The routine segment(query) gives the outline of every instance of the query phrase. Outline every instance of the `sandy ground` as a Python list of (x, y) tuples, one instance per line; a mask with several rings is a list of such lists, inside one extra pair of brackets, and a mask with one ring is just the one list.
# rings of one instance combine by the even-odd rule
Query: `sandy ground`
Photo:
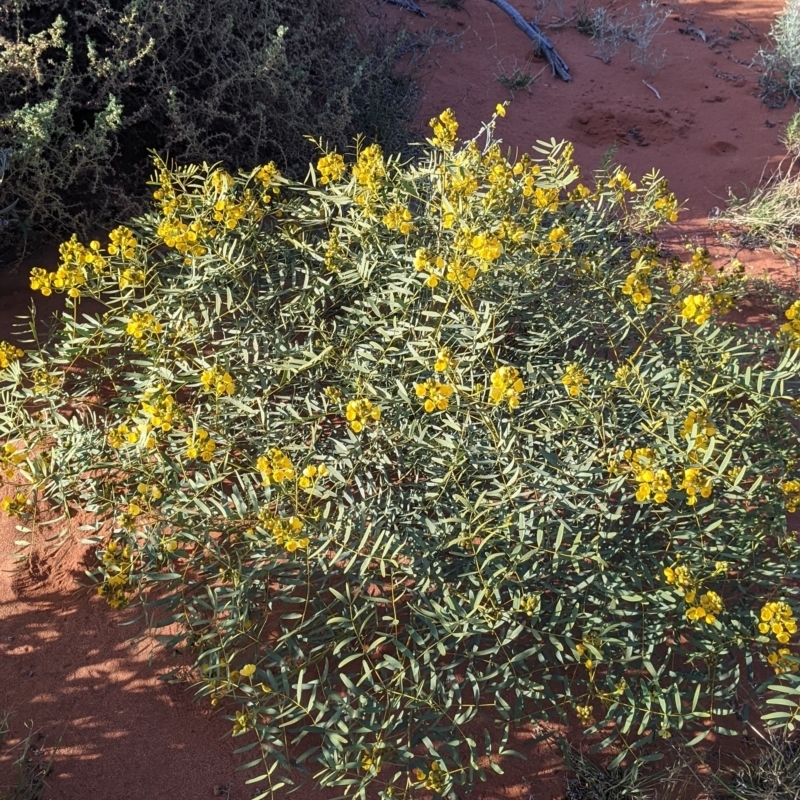
[[(667, 177), (686, 210), (667, 237), (715, 246), (707, 218), (724, 205), (729, 189), (741, 194), (779, 161), (783, 151), (779, 139), (795, 108), (769, 109), (756, 97), (758, 72), (749, 66), (783, 0), (714, 0), (660, 4), (670, 14), (652, 48), (654, 54), (666, 53), (657, 71), (631, 63), (626, 44), (608, 65), (595, 57), (591, 40), (577, 32), (570, 0), (518, 0), (516, 6), (527, 19), (537, 18), (572, 71), (570, 84), (553, 78), (525, 36), (503, 12), (487, 0), (464, 0), (460, 9), (439, 6), (432, 0), (419, 0), (427, 18), (375, 0), (363, 0), (365, 29), (402, 27), (438, 40), (422, 64), (420, 78), (424, 91), (419, 118), (420, 131), (431, 116), (450, 106), (456, 111), (464, 136), (471, 137), (500, 101), (511, 100), (506, 118), (499, 122), (498, 133), (508, 147), (525, 151), (539, 140), (567, 138), (575, 143), (577, 161), (589, 175), (613, 145), (616, 161), (627, 166), (635, 178), (656, 168)], [(0, 748), (0, 791), (11, 778), (12, 746), (31, 724), (45, 736), (39, 743), (45, 756), (58, 748), (44, 797), (64, 800), (199, 800), (216, 796), (236, 800), (253, 796), (234, 750), (241, 740), (229, 739), (230, 723), (201, 703), (193, 703), (191, 690), (159, 680), (158, 675), (182, 663), (182, 655), (162, 651), (146, 640), (131, 644), (131, 635), (142, 631), (132, 612), (116, 614), (93, 594), (83, 573), (91, 559), (74, 522), (55, 548), (41, 541), (62, 531), (58, 523), (42, 532), (29, 560), (14, 561), (15, 541), (26, 538), (9, 519), (0, 519), (0, 708), (13, 714), (8, 745)], [(518, 745), (528, 761), (503, 764), (507, 774), (475, 789), (475, 798), (551, 800), (565, 796), (565, 770), (550, 747), (531, 747), (523, 734)], [(14, 320), (31, 305), (25, 270), (0, 276), (0, 339), (14, 338)], [(791, 278), (795, 271), (770, 253), (742, 251), (738, 255), (754, 275), (765, 271), (779, 281)], [(496, 78), (516, 70), (537, 77), (528, 88), (510, 92)], [(294, 796), (302, 800), (327, 797), (309, 785)], [(52, 263), (56, 250), (43, 251), (31, 265)], [(749, 320), (764, 325), (768, 318), (756, 307)], [(44, 314), (54, 308), (36, 301)]]

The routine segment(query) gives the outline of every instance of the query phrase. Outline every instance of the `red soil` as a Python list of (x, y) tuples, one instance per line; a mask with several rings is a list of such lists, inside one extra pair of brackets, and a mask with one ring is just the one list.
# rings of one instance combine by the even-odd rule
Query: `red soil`
[[(712, 0), (676, 3), (653, 48), (666, 51), (666, 60), (654, 75), (630, 63), (624, 47), (608, 66), (593, 56), (592, 41), (575, 30), (569, 0), (553, 0), (537, 15), (546, 32), (572, 70), (572, 83), (559, 82), (532, 53), (531, 42), (500, 9), (486, 0), (463, 0), (462, 9), (440, 8), (431, 0), (418, 0), (428, 15), (424, 20), (399, 7), (363, 0), (365, 26), (403, 27), (418, 33), (430, 29), (459, 36), (453, 45), (436, 44), (422, 64), (423, 100), (418, 122), (425, 133), (427, 120), (449, 105), (457, 113), (464, 136), (472, 136), (501, 100), (512, 100), (496, 131), (507, 146), (524, 152), (539, 139), (572, 139), (578, 160), (588, 176), (611, 145), (617, 145), (615, 160), (629, 168), (634, 178), (658, 167), (687, 209), (667, 238), (677, 244), (683, 236), (712, 247), (717, 239), (708, 226), (708, 215), (724, 205), (729, 187), (740, 194), (782, 157), (779, 137), (795, 109), (770, 110), (756, 97), (758, 73), (749, 66), (783, 0)], [(12, 761), (28, 720), (44, 734), (45, 753), (58, 748), (44, 797), (66, 800), (198, 800), (216, 795), (236, 800), (252, 797), (246, 773), (237, 773), (239, 740), (226, 739), (231, 724), (204, 703), (193, 704), (191, 692), (159, 680), (158, 675), (182, 663), (182, 656), (160, 650), (148, 639), (131, 646), (128, 639), (142, 628), (132, 612), (116, 613), (92, 593), (83, 572), (92, 557), (73, 521), (57, 550), (41, 540), (62, 530), (63, 525), (41, 530), (26, 562), (14, 562), (15, 540), (25, 538), (8, 518), (0, 520), (0, 711), (12, 712), (12, 733), (0, 752), (0, 796), (12, 777)], [(478, 799), (563, 797), (564, 769), (550, 746), (533, 747), (521, 740), (516, 746), (529, 760), (504, 763), (506, 773), (475, 789)], [(11, 339), (13, 318), (25, 313), (31, 301), (25, 270), (4, 274), (0, 300), (0, 339)], [(739, 252), (738, 256), (755, 275), (765, 271), (780, 281), (794, 276), (794, 269), (768, 253)], [(512, 94), (495, 79), (500, 72), (512, 73), (515, 67), (538, 77), (529, 89)], [(535, 18), (543, 0), (517, 0), (516, 6), (526, 18)], [(330, 797), (309, 785), (295, 796), (308, 799)], [(55, 249), (40, 254), (29, 266), (54, 262)], [(762, 325), (769, 320), (758, 306), (749, 321)], [(39, 299), (39, 309), (53, 310)]]

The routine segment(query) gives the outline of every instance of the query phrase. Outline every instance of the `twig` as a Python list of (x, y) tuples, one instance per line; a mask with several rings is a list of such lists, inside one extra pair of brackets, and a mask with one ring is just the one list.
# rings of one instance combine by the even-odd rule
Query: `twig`
[(657, 89), (647, 82), (643, 80), (642, 81), (646, 87), (650, 89), (656, 96), (660, 101), (661, 97), (661, 96)]
[(739, 24), (745, 27), (751, 34), (757, 42), (761, 42), (761, 36), (745, 21), (735, 17), (735, 21)]
[(535, 23), (529, 23), (522, 16), (507, 0), (489, 0), (508, 14), (519, 28), (527, 34), (537, 44), (551, 66), (552, 74), (556, 75), (566, 82), (571, 81), (568, 66), (557, 53), (552, 43), (541, 31)]
[(427, 17), (427, 14), (412, 0), (385, 0), (386, 2), (397, 5), (413, 12), (423, 17)]

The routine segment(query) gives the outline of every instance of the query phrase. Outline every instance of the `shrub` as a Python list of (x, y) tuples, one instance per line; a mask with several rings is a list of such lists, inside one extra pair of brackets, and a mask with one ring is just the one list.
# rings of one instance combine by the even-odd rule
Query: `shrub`
[[(197, 694), (231, 713), (234, 735), (253, 735), (265, 793), (310, 772), (320, 784), (399, 797), (424, 789), (444, 794), (483, 775), (486, 756), (509, 756), (511, 731), (528, 720), (571, 719), (624, 744), (614, 765), (661, 737), (695, 741), (730, 728), (735, 708), (756, 718), (766, 695), (774, 710), (761, 719), (776, 727), (793, 727), (798, 687), (795, 635), (797, 538), (787, 533), (786, 512), (800, 503), (796, 444), (800, 301), (793, 306), (780, 337), (728, 327), (718, 318), (733, 304), (738, 269), (715, 270), (699, 248), (685, 264), (660, 252), (651, 235), (660, 222), (677, 218), (676, 200), (656, 172), (635, 184), (622, 168), (599, 173), (590, 187), (578, 183), (571, 145), (550, 140), (512, 164), (493, 141), (457, 143), (457, 121), (448, 110), (434, 120), (431, 144), (414, 165), (383, 156), (379, 147), (357, 141), (352, 159), (324, 149), (304, 184), (285, 179), (270, 164), (235, 177), (217, 166), (175, 167), (156, 161), (155, 211), (109, 235), (109, 243), (68, 241), (58, 271), (33, 270), (34, 289), (65, 292), (68, 307), (52, 340), (23, 353), (9, 349), (1, 391), (5, 468), (27, 478), (5, 502), (6, 511), (27, 518), (44, 502), (94, 512), (109, 534), (97, 538), (97, 589), (115, 607), (140, 597), (154, 626), (180, 624), (179, 640), (195, 654)], [(99, 311), (81, 311), (84, 297), (99, 300)]]
[(773, 48), (768, 50), (760, 49), (756, 57), (765, 71), (760, 78), (764, 101), (772, 107), (783, 107), (792, 96), (796, 101), (800, 99), (800, 0), (787, 0), (783, 10), (776, 18), (769, 35), (774, 44)]
[[(800, 178), (797, 171), (797, 161), (800, 154), (800, 113), (793, 115), (782, 138), (782, 142), (787, 149), (787, 155), (774, 169), (772, 173), (751, 191), (739, 197), (729, 190), (728, 206), (711, 220), (712, 225), (720, 225), (732, 228), (738, 235), (739, 241), (746, 246), (767, 246), (795, 261), (793, 253), (800, 245), (798, 238), (798, 228), (800, 224)], [(723, 239), (731, 239), (731, 231), (722, 231)]]
[(405, 146), (415, 93), (409, 78), (393, 71), (402, 42), (390, 43), (380, 36), (357, 39), (344, 15), (350, 6), (314, 0), (298, 4), (289, 0), (185, 0), (173, 3), (27, 0), (0, 6), (0, 151), (12, 149), (5, 182), (0, 186), (0, 210), (17, 200), (15, 211), (24, 225), (13, 225), (3, 232), (3, 248), (18, 246), (29, 230), (69, 235), (145, 209), (142, 192), (149, 170), (151, 148), (183, 160), (225, 160), (236, 170), (274, 159), (291, 174), (301, 178), (313, 151), (302, 135), (311, 129), (340, 148), (359, 131), (376, 138), (391, 151)]

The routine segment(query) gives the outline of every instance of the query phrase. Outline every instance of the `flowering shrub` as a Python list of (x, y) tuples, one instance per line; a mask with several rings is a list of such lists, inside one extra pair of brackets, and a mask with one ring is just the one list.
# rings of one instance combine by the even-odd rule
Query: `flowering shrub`
[[(685, 263), (661, 253), (650, 232), (677, 214), (676, 201), (656, 172), (635, 183), (619, 168), (580, 184), (569, 143), (544, 142), (514, 163), (504, 157), (487, 124), (482, 137), (460, 144), (456, 118), (447, 111), (432, 122), (434, 136), (416, 165), (404, 164), (357, 140), (352, 157), (324, 151), (305, 184), (286, 180), (272, 165), (234, 176), (212, 166), (177, 169), (156, 162), (154, 212), (111, 234), (109, 244), (64, 250), (61, 283), (34, 272), (36, 287), (65, 293), (69, 309), (51, 342), (8, 359), (2, 374), (3, 469), (24, 476), (6, 510), (25, 516), (43, 500), (80, 505), (110, 523), (108, 537), (97, 541), (97, 588), (115, 607), (141, 598), (160, 624), (181, 622), (180, 638), (195, 656), (198, 694), (231, 713), (233, 734), (257, 738), (265, 795), (307, 766), (319, 782), (400, 797), (471, 783), (482, 774), (481, 758), (509, 754), (509, 731), (528, 720), (573, 719), (638, 753), (658, 737), (695, 741), (730, 728), (735, 710), (775, 726), (794, 727), (799, 687), (796, 631), (798, 542), (787, 530), (786, 509), (800, 503), (797, 439), (800, 349), (791, 334), (774, 337), (726, 326), (719, 316), (736, 300), (737, 266), (719, 272), (700, 249)], [(89, 296), (103, 304), (95, 314), (80, 308)]]
[[(0, 4), (0, 251), (13, 250), (30, 233), (63, 235), (76, 229), (88, 230), (147, 207), (144, 190), (151, 148), (185, 160), (225, 160), (239, 169), (273, 158), (293, 174), (302, 175), (314, 150), (302, 136), (310, 129), (342, 148), (360, 130), (394, 150), (405, 146), (416, 94), (412, 80), (393, 69), (408, 40), (392, 42), (363, 30), (355, 36), (352, 14), (359, 11), (353, 3), (320, 0), (179, 0), (169, 3), (115, 3), (108, 0), (77, 0), (73, 3), (27, 0)], [(229, 225), (244, 213), (245, 205), (215, 208), (219, 220)]]

